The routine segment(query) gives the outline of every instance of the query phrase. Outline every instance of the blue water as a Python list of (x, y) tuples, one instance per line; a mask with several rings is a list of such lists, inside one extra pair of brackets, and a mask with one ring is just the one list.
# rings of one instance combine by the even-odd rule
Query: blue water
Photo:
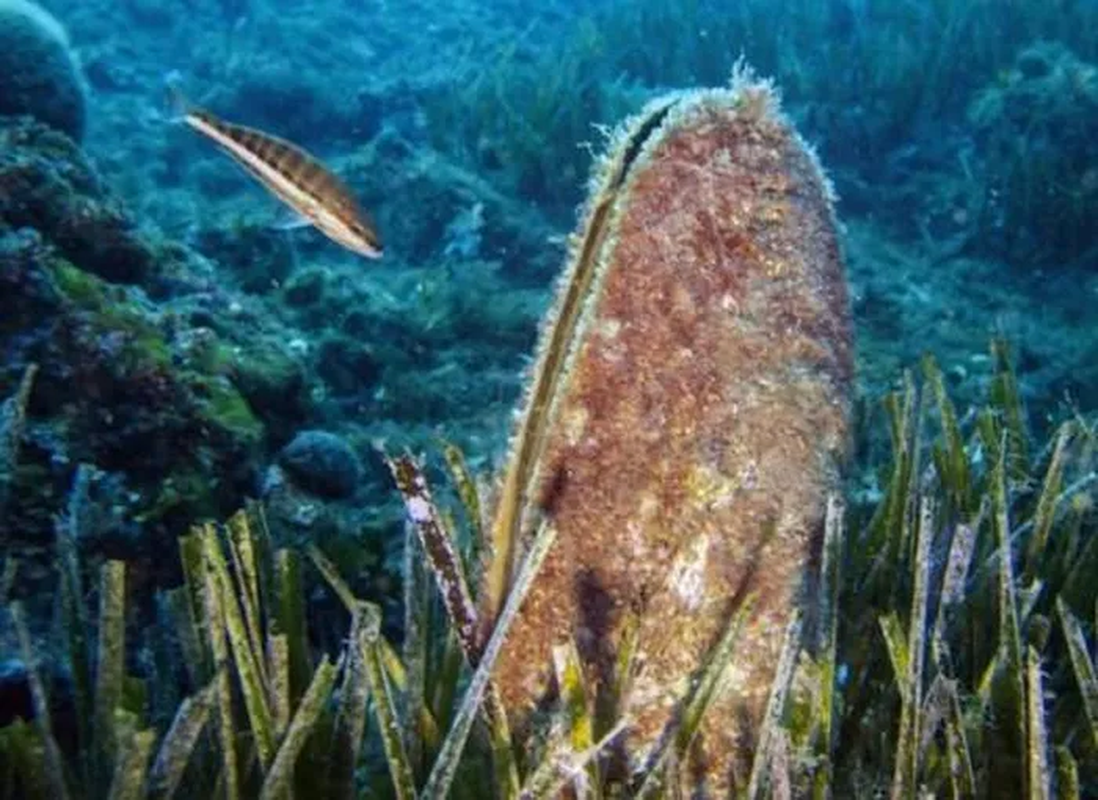
[[(1032, 431), (1043, 437), (1060, 421), (1098, 406), (1098, 2), (823, 0), (504, 2), (364, 0), (46, 0), (42, 4), (67, 31), (67, 42), (23, 4), (0, 0), (0, 46), (14, 66), (0, 73), (0, 116), (0, 135), (0, 398), (13, 397), (32, 363), (37, 369), (19, 435), (8, 495), (0, 498), (0, 556), (27, 561), (16, 587), (48, 620), (52, 531), (71, 501), (78, 465), (86, 465), (82, 540), (90, 553), (128, 560), (143, 597), (180, 579), (173, 538), (199, 519), (223, 518), (250, 497), (263, 497), (288, 539), (356, 543), (348, 563), (399, 629), (400, 508), (377, 448), (432, 448), (442, 438), (460, 444), (475, 471), (487, 474), (503, 450), (531, 356), (604, 133), (668, 89), (725, 85), (739, 59), (776, 83), (787, 115), (816, 152), (836, 189), (856, 337), (858, 400), (871, 407), (929, 352), (940, 362), (961, 416), (985, 393), (991, 371), (988, 342), (999, 334), (1010, 343)], [(380, 261), (366, 261), (310, 228), (278, 229), (279, 202), (207, 140), (174, 118), (164, 92), (169, 78), (210, 112), (305, 147), (345, 181), (376, 224), (387, 250)], [(26, 32), (40, 37), (50, 60), (35, 57)]]

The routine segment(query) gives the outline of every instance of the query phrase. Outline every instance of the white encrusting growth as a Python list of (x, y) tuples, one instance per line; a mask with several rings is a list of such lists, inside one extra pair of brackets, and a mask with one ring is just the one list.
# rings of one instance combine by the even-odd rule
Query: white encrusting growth
[(703, 533), (697, 537), (672, 566), (669, 573), (668, 584), (687, 609), (694, 610), (700, 606), (705, 595), (705, 573), (710, 541), (709, 535)]
[(432, 512), (431, 504), (427, 500), (420, 496), (411, 496), (407, 498), (405, 505), (408, 515), (411, 522), (417, 525), (425, 524), (431, 520)]

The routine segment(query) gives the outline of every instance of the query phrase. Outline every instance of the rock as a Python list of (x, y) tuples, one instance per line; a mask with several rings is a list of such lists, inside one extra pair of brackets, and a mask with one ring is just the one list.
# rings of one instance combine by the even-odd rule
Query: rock
[(0, 396), (9, 396), (26, 363), (39, 364), (30, 411), (36, 446), (25, 448), (15, 489), (19, 499), (8, 511), (8, 531), (17, 531), (28, 546), (53, 539), (53, 518), (63, 506), (73, 463), (86, 462), (119, 476), (127, 488), (129, 517), (142, 525), (143, 535), (127, 556), (185, 530), (198, 518), (222, 517), (238, 506), (254, 482), (254, 469), (265, 429), (231, 379), (227, 349), (210, 330), (190, 326), (136, 289), (108, 282), (62, 258), (55, 243), (30, 227), (8, 230), (0, 212), (0, 365)]
[(324, 340), (318, 349), (317, 372), (326, 383), (333, 395), (342, 398), (360, 396), (373, 390), (381, 375), (382, 365), (371, 347), (343, 336), (334, 336)]
[(309, 402), (306, 390), (305, 374), (299, 363), (283, 348), (270, 343), (259, 341), (242, 348), (232, 367), (233, 383), (273, 437), (288, 437), (303, 422)]
[(344, 499), (353, 495), (361, 480), (363, 471), (361, 461), (347, 442), (337, 435), (321, 430), (301, 431), (279, 454), (279, 462), (294, 482), (302, 488), (316, 495), (329, 499)]
[(1058, 42), (1039, 42), (1019, 53), (1013, 67), (994, 77), (974, 98), (968, 110), (978, 160), (963, 186), (974, 196), (968, 207), (975, 226), (971, 238), (971, 250), (1009, 261), (1027, 273), (1037, 268), (1066, 269), (1076, 266), (1088, 271), (1098, 244), (1098, 166), (1098, 76), (1098, 64), (1089, 62)]
[[(0, 119), (0, 226), (34, 228), (76, 266), (113, 282), (140, 283), (153, 274), (157, 265), (158, 251), (141, 233), (119, 201), (107, 190), (77, 145), (56, 131), (27, 117)], [(0, 31), (4, 22), (0, 16)]]
[(38, 4), (22, 0), (0, 0), (0, 115), (29, 115), (78, 141), (82, 138), (85, 126), (86, 100), (84, 81), (64, 29), (58, 21)]

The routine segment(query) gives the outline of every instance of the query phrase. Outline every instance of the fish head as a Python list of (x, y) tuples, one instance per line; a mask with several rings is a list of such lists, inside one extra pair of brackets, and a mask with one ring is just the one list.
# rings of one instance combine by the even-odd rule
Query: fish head
[(355, 217), (347, 226), (352, 239), (350, 246), (352, 250), (366, 257), (377, 259), (383, 255), (383, 247), (379, 236), (374, 225), (370, 221)]
[(321, 210), (309, 216), (316, 226), (329, 237), (344, 247), (367, 258), (378, 259), (383, 255), (383, 247), (375, 227), (369, 218), (361, 214), (328, 214)]

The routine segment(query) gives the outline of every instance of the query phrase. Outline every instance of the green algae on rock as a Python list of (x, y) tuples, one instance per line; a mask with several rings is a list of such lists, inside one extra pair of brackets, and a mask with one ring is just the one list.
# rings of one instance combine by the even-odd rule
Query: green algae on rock
[(0, 223), (15, 229), (29, 227), (37, 230), (69, 260), (83, 269), (116, 283), (141, 283), (152, 280), (159, 268), (157, 248), (141, 233), (119, 199), (108, 190), (80, 147), (62, 133), (27, 117), (0, 118)]
[(638, 758), (668, 722), (689, 678), (747, 595), (757, 599), (723, 696), (708, 717), (695, 758), (719, 795), (734, 762), (746, 759), (767, 698), (782, 641), (820, 544), (826, 494), (835, 487), (846, 445), (852, 374), (852, 332), (830, 187), (813, 155), (780, 112), (770, 86), (737, 72), (732, 89), (680, 93), (655, 101), (619, 131), (595, 175), (584, 221), (547, 328), (496, 508), (492, 533), (493, 555), (483, 595), (490, 619), (507, 590), (514, 560), (538, 517), (555, 525), (559, 539), (519, 618), (497, 673), (501, 693), (520, 726), (551, 692), (551, 648), (574, 641), (593, 684), (604, 691), (629, 620), (639, 620), (637, 659), (643, 664), (623, 712), (632, 719), (630, 751)]

